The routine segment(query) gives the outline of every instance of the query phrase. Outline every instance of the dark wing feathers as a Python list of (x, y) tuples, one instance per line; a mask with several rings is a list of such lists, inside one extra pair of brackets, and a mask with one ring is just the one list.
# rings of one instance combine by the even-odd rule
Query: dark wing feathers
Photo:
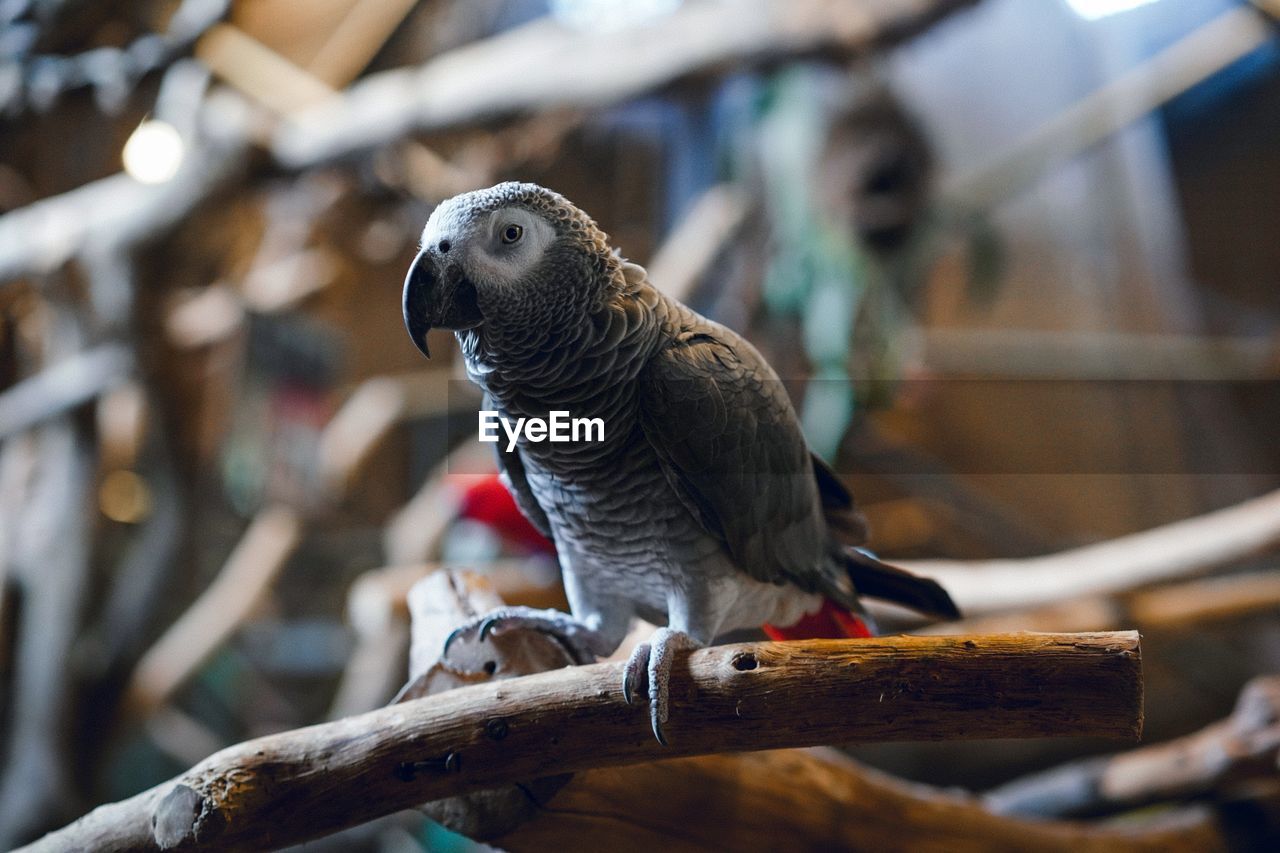
[(838, 592), (841, 581), (833, 572), (811, 459), (798, 423), (781, 383), (750, 345), (728, 332), (717, 329), (680, 338), (655, 356), (640, 377), (640, 417), (644, 433), (658, 455), (667, 478), (683, 502), (710, 533), (721, 539), (736, 565), (756, 579), (768, 582), (791, 582), (809, 591)]
[[(527, 480), (523, 463), (517, 448), (507, 452), (504, 442), (500, 441), (495, 444), (499, 473), (522, 513), (542, 535), (554, 541), (551, 525), (544, 511), (538, 502)], [(484, 400), (484, 410), (499, 410), (496, 401), (486, 394)]]
[(847, 546), (859, 546), (866, 543), (868, 536), (866, 520), (856, 506), (851, 492), (832, 468), (818, 456), (811, 454), (812, 464), (824, 515), (830, 530), (841, 543)]
[(852, 610), (859, 610), (855, 591), (945, 618), (957, 618), (956, 607), (940, 585), (882, 562), (854, 546), (866, 541), (866, 525), (847, 487), (823, 461), (810, 453), (783, 387), (761, 356), (746, 342), (726, 330), (717, 333), (700, 333), (678, 340), (656, 355), (640, 377), (640, 417), (645, 436), (658, 454), (664, 473), (685, 506), (722, 542), (736, 566), (758, 580), (777, 583), (790, 582), (808, 591), (819, 591)]

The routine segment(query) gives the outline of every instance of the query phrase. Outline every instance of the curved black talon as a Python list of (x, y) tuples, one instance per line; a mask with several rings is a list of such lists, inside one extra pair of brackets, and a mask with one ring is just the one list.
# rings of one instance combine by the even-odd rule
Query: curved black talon
[(622, 687), (624, 702), (629, 706), (633, 704), (630, 683), (630, 679), (624, 675)]
[(668, 746), (668, 743), (662, 731), (662, 726), (656, 716), (651, 718), (651, 728), (658, 742), (663, 746)]
[(449, 650), (454, 641), (466, 630), (466, 626), (462, 626), (454, 629), (446, 638), (441, 658), (447, 658)]
[(502, 617), (491, 617), (482, 622), (479, 631), (479, 638), (482, 642), (485, 641), (495, 628), (503, 621)]

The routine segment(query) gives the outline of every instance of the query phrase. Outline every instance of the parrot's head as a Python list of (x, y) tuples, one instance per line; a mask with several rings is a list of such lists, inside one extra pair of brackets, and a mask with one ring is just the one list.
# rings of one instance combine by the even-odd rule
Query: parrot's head
[(589, 217), (562, 196), (535, 184), (507, 182), (482, 190), (461, 194), (441, 203), (431, 215), (422, 233), (421, 247), (406, 276), (403, 294), (404, 320), (414, 344), (427, 356), (426, 333), (432, 328), (484, 331), (489, 338), (508, 341), (525, 341), (556, 334), (584, 321), (624, 285), (620, 260), (610, 248), (606, 236)]

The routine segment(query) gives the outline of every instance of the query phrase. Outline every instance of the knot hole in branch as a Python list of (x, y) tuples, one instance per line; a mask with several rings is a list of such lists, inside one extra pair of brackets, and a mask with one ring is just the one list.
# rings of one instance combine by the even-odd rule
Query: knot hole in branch
[(754, 652), (746, 651), (735, 654), (731, 660), (731, 664), (735, 670), (742, 671), (748, 671), (756, 669), (759, 664), (758, 660)]

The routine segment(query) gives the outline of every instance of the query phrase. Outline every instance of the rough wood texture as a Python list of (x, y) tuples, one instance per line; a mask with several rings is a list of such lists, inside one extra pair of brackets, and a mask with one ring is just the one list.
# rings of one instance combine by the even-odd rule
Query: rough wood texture
[(564, 107), (596, 107), (630, 98), (689, 76), (728, 68), (752, 66), (786, 57), (822, 55), (854, 56), (904, 39), (976, 0), (699, 0), (649, 24), (610, 32), (579, 31), (549, 20), (539, 20), (441, 55), (420, 67), (381, 72), (356, 83), (347, 92), (297, 114), (297, 121), (281, 126), (271, 145), (276, 158), (287, 167), (301, 168), (385, 144), (416, 131), (440, 130), (515, 113)]
[[(442, 656), (446, 639), (453, 629), (471, 618), (503, 606), (504, 601), (486, 579), (471, 573), (442, 570), (419, 580), (408, 593), (407, 603), (412, 615), (412, 641), (410, 651), (410, 680), (398, 698), (405, 701), (443, 692), (482, 680), (508, 679), (567, 666), (573, 663), (565, 647), (547, 634), (530, 629), (513, 629), (494, 636), (491, 641), (481, 641), (475, 634), (458, 637), (450, 647), (447, 661)], [(572, 777), (568, 773), (511, 783), (501, 787), (438, 800), (421, 807), (426, 814), (450, 829), (473, 838), (485, 839), (509, 832), (538, 813), (538, 804), (547, 800)]]
[(810, 851), (898, 851), (954, 853), (1000, 850), (1035, 850), (1044, 853), (1134, 853), (1202, 853), (1227, 849), (1221, 833), (1208, 810), (1190, 810), (1121, 827), (1013, 819), (988, 813), (972, 798), (900, 781), (856, 764), (830, 750), (791, 750), (734, 755), (704, 756), (582, 772), (533, 819), (493, 843), (513, 853), (572, 850), (585, 838), (607, 838), (611, 853), (766, 849), (779, 853)]
[[(404, 682), (404, 650), (409, 644), (409, 593), (416, 584), (426, 583), (433, 574), (446, 572), (445, 564), (433, 562), (372, 570), (357, 578), (348, 593), (347, 618), (357, 639), (327, 716), (331, 720), (369, 711), (386, 703)], [(526, 560), (495, 560), (484, 565), (484, 582), (507, 603), (540, 608), (568, 608), (558, 573), (551, 568), (540, 578)], [(442, 647), (421, 641), (424, 632), (417, 627), (420, 620), (415, 614), (413, 625), (413, 650), (421, 649), (432, 659), (420, 665), (410, 662), (410, 683), (429, 667)], [(466, 618), (456, 613), (450, 629)], [(541, 670), (527, 669), (516, 673), (522, 675)], [(443, 525), (436, 525), (434, 529), (443, 532)], [(499, 659), (498, 669), (503, 671), (503, 663)], [(526, 632), (513, 632), (523, 637)]]
[[(660, 849), (759, 849), (763, 838), (775, 850), (882, 850), (898, 848), (945, 850), (1006, 848), (1060, 850), (1209, 850), (1222, 848), (1222, 832), (1208, 810), (1183, 811), (1136, 823), (1122, 830), (1085, 824), (1038, 822), (996, 817), (976, 799), (894, 779), (861, 766), (830, 749), (713, 755), (586, 771), (565, 784), (565, 777), (435, 801), (426, 811), (451, 829), (512, 851), (555, 851), (575, 848), (586, 837), (607, 838), (614, 853)], [(484, 612), (500, 604), (486, 583), (472, 574), (442, 571), (418, 582), (408, 595), (413, 616), (416, 686), (439, 690), (452, 685), (439, 654), (445, 633), (476, 612)], [(535, 631), (510, 631), (503, 649), (463, 636), (453, 648), (477, 670), (484, 661), (494, 660), (494, 678), (544, 669), (530, 653), (552, 641)]]
[(101, 807), (70, 826), (29, 846), (30, 851), (73, 849), (120, 850), (271, 848), (320, 836), (426, 801), (552, 774), (713, 752), (757, 750), (850, 741), (1076, 735), (1135, 737), (1141, 729), (1141, 675), (1138, 637), (1133, 631), (1108, 634), (1042, 635), (1032, 634), (739, 644), (696, 650), (677, 663), (670, 685), (674, 702), (667, 748), (657, 745), (646, 725), (647, 709), (622, 702), (620, 663), (576, 667), (456, 690), (331, 723), (257, 739), (220, 752), (178, 778), (121, 803)]

